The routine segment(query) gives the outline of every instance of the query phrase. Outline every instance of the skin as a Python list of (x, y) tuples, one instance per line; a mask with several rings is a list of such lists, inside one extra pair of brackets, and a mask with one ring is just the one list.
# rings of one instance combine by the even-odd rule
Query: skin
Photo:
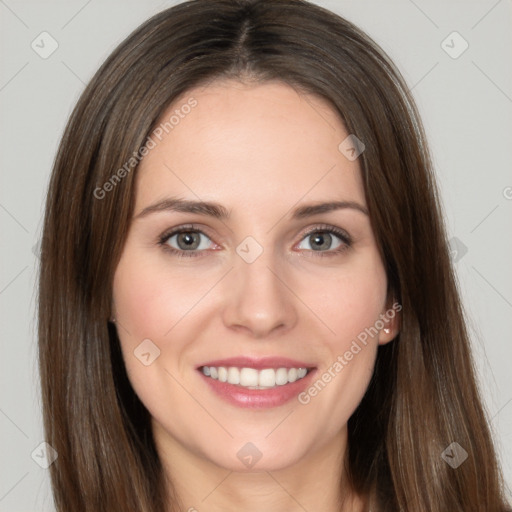
[[(220, 81), (189, 91), (175, 102), (161, 118), (166, 119), (191, 97), (198, 103), (145, 157), (138, 170), (134, 217), (114, 279), (113, 308), (125, 363), (132, 386), (151, 414), (155, 441), (167, 475), (172, 479), (182, 504), (180, 510), (249, 511), (341, 510), (361, 511), (365, 501), (347, 488), (341, 462), (347, 455), (347, 422), (364, 395), (372, 375), (378, 345), (390, 342), (397, 335), (398, 315), (374, 336), (306, 406), (294, 399), (279, 407), (249, 410), (226, 403), (209, 389), (196, 369), (203, 362), (240, 355), (289, 357), (310, 362), (320, 375), (349, 349), (354, 339), (391, 307), (392, 299), (386, 295), (387, 279), (367, 214), (349, 207), (293, 221), (290, 211), (299, 206), (336, 200), (352, 201), (366, 207), (358, 160), (350, 161), (337, 147), (348, 135), (338, 115), (323, 99), (302, 94), (282, 82), (261, 84)], [(191, 223), (204, 232), (199, 257), (180, 257), (166, 251), (159, 237), (171, 228)], [(145, 208), (168, 197), (217, 202), (230, 211), (230, 218), (221, 220), (207, 215), (166, 210), (139, 215)], [(313, 236), (305, 236), (309, 228), (339, 227), (350, 235), (353, 243), (342, 252), (312, 250)], [(253, 263), (247, 263), (235, 250), (248, 235), (254, 238), (264, 251)], [(159, 348), (160, 356), (146, 367), (133, 353), (145, 338)], [(247, 442), (254, 444), (263, 457), (249, 470), (236, 455)], [(333, 235), (331, 248), (340, 246), (340, 239)], [(166, 243), (178, 250), (176, 237)]]

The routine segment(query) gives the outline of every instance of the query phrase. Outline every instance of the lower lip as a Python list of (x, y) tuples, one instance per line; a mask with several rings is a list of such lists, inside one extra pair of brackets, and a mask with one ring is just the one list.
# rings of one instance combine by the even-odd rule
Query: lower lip
[(223, 399), (233, 405), (243, 408), (271, 408), (280, 406), (288, 402), (304, 391), (309, 384), (316, 369), (311, 369), (305, 377), (294, 382), (268, 389), (256, 390), (258, 389), (249, 389), (242, 386), (227, 383), (205, 376), (199, 369), (200, 374), (213, 391)]

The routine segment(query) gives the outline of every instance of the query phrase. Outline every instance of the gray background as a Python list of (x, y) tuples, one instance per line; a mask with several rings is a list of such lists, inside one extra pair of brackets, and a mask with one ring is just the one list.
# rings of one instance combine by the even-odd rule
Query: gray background
[[(449, 1), (401, 0), (382, 2), (375, 0), (344, 1), (325, 0), (316, 2), (339, 13), (366, 30), (394, 59), (408, 82), (419, 105), (431, 147), (443, 199), (456, 268), (473, 339), (475, 361), (509, 488), (512, 480), (512, 393), (510, 364), (512, 353), (512, 272), (510, 266), (512, 247), (512, 58), (512, 4), (510, 0)], [(0, 0), (0, 120), (1, 139), (0, 234), (1, 259), (0, 276), (1, 339), (0, 380), (0, 512), (53, 510), (47, 470), (35, 463), (44, 459), (39, 444), (44, 441), (41, 427), (35, 337), (36, 244), (40, 235), (45, 192), (55, 151), (67, 117), (87, 81), (115, 46), (146, 18), (176, 2), (100, 0), (78, 1), (42, 1)], [(55, 52), (44, 60), (30, 45), (39, 45), (39, 52), (51, 49), (49, 36), (39, 36), (45, 30), (59, 43)], [(464, 42), (451, 34), (456, 30), (470, 47), (455, 59)]]

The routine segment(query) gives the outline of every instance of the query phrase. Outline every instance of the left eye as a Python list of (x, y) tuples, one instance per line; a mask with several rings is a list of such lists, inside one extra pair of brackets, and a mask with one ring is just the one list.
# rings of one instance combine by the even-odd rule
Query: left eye
[[(316, 231), (311, 233), (306, 236), (298, 247), (299, 249), (303, 249), (317, 251), (324, 251), (336, 249), (344, 243), (339, 236), (333, 233), (326, 231)], [(306, 243), (306, 246), (303, 245)]]

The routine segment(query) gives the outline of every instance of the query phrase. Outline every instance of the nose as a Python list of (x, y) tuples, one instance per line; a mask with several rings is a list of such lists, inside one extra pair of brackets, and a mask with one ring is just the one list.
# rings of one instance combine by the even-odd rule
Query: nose
[(278, 331), (283, 332), (290, 330), (296, 325), (298, 317), (293, 294), (287, 286), (284, 266), (275, 260), (270, 251), (266, 251), (255, 261), (249, 263), (236, 256), (235, 267), (226, 282), (226, 300), (223, 312), (223, 322), (228, 328), (242, 332), (244, 331), (254, 338), (262, 338), (267, 337)]

